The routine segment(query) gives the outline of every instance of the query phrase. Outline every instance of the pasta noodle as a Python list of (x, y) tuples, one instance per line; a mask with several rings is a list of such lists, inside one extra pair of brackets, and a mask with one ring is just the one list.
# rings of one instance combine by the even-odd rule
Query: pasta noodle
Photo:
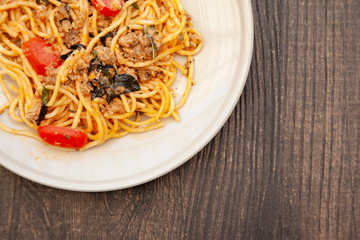
[[(2, 115), (6, 110), (14, 121), (24, 123), (33, 130), (28, 131), (12, 129), (0, 122), (0, 128), (9, 133), (22, 135), (50, 143), (33, 132), (41, 126), (56, 126), (79, 130), (86, 134), (86, 144), (76, 148), (83, 150), (96, 146), (111, 138), (119, 138), (131, 133), (140, 133), (165, 126), (163, 119), (171, 117), (178, 121), (179, 117), (178, 110), (184, 105), (193, 84), (194, 55), (200, 51), (203, 45), (203, 39), (200, 33), (193, 25), (190, 16), (185, 11), (180, 0), (129, 0), (112, 16), (105, 16), (92, 1), (84, 0), (34, 0), (22, 1), (0, 0), (0, 84), (8, 102), (0, 108)], [(40, 68), (29, 54), (28, 45), (40, 43), (47, 45), (59, 57), (41, 72)], [(177, 70), (187, 78), (186, 88), (180, 101), (176, 103), (174, 99), (174, 91), (170, 88), (177, 75)], [(174, 59), (175, 54), (185, 56), (187, 60), (183, 65)], [(6, 74), (16, 83), (9, 86), (4, 80)], [(39, 54), (40, 62), (46, 62), (46, 54)], [(56, 142), (51, 145), (63, 146)]]

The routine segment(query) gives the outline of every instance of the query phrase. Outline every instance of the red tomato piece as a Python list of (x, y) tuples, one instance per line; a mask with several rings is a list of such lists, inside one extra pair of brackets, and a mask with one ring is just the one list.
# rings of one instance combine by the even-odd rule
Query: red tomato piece
[(70, 128), (66, 127), (52, 126), (39, 126), (37, 130), (38, 133), (41, 138), (47, 143), (54, 146), (69, 148), (78, 149), (86, 145), (88, 139), (87, 135), (84, 131)]
[(120, 12), (124, 4), (122, 0), (91, 0), (91, 2), (97, 11), (102, 14), (106, 16), (114, 16)]
[(63, 62), (60, 58), (55, 49), (53, 45), (40, 38), (32, 38), (23, 44), (23, 51), (26, 57), (36, 72), (37, 74), (45, 76), (47, 68), (51, 67), (56, 68), (60, 66)]

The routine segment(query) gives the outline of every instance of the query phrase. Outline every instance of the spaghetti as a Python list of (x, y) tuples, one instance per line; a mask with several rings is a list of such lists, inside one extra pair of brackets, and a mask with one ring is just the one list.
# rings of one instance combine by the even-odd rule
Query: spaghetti
[[(33, 130), (26, 131), (11, 129), (0, 122), (0, 128), (9, 133), (27, 136), (55, 146), (74, 148), (84, 150), (101, 144), (108, 139), (121, 137), (131, 133), (140, 133), (165, 126), (162, 119), (171, 117), (178, 121), (179, 117), (178, 109), (183, 106), (194, 83), (193, 78), (194, 65), (192, 57), (201, 50), (203, 43), (202, 35), (193, 25), (190, 17), (185, 11), (180, 0), (130, 0), (123, 2), (119, 0), (61, 0), (34, 0), (22, 1), (0, 0), (0, 84), (9, 102), (0, 107), (0, 114), (6, 110), (14, 121), (24, 123)], [(175, 103), (173, 91), (171, 87), (177, 75), (177, 70), (187, 77), (186, 88), (180, 101)], [(187, 57), (186, 63), (182, 65), (174, 59), (175, 54)], [(11, 85), (3, 79), (6, 74), (16, 82)], [(79, 135), (86, 136), (79, 140)]]

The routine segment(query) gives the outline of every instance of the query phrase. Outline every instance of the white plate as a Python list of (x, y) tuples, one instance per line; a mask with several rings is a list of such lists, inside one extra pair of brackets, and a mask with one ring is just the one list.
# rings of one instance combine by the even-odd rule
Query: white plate
[[(185, 8), (193, 17), (194, 24), (203, 34), (205, 43), (202, 52), (195, 57), (195, 79), (197, 83), (193, 88), (185, 105), (180, 111), (181, 122), (169, 120), (164, 128), (141, 134), (132, 134), (120, 139), (109, 140), (99, 147), (82, 152), (60, 152), (29, 138), (13, 135), (0, 131), (0, 162), (2, 166), (26, 178), (42, 184), (58, 188), (77, 191), (105, 191), (121, 189), (141, 184), (161, 176), (181, 165), (197, 153), (209, 142), (225, 123), (238, 101), (246, 80), (251, 61), (253, 42), (253, 20), (250, 0), (182, 0)], [(1, 114), (0, 121), (9, 126), (23, 129), (23, 124), (17, 124), (10, 120), (7, 114)], [(0, 103), (6, 100), (0, 91)], [(178, 82), (184, 80), (179, 77)]]

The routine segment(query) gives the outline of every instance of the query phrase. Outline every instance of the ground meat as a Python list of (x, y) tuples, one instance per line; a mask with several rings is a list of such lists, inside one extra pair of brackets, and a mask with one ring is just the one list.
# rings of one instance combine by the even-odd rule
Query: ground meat
[(118, 41), (123, 51), (123, 55), (124, 57), (133, 61), (142, 61), (151, 60), (153, 57), (153, 51), (150, 40), (144, 35), (143, 31), (137, 30), (133, 32), (129, 32), (121, 36)]
[(68, 80), (76, 82), (74, 81), (80, 81), (80, 82), (84, 81), (88, 81), (88, 77), (86, 71), (84, 70), (76, 71), (78, 70), (71, 70), (68, 75), (68, 77), (67, 75)]
[(84, 26), (86, 22), (86, 16), (82, 15), (79, 15), (74, 21), (72, 25), (74, 26), (72, 27), (76, 30), (80, 30), (83, 29)]
[(38, 18), (40, 20), (48, 20), (49, 16), (49, 13), (45, 5), (40, 5), (36, 11), (35, 12), (36, 18)]
[(186, 17), (186, 21), (188, 21), (186, 22), (191, 21), (192, 17), (190, 14), (186, 13), (185, 15)]
[(111, 52), (110, 48), (101, 46), (99, 46), (94, 48), (94, 51), (96, 51), (96, 53), (99, 59), (103, 64), (114, 65), (116, 64), (116, 59), (115, 55)]
[(74, 45), (80, 44), (81, 40), (80, 36), (80, 32), (77, 30), (73, 30), (67, 34), (66, 35), (64, 41), (67, 47), (69, 48)]
[(136, 70), (136, 74), (138, 77), (139, 82), (144, 83), (146, 83), (157, 76), (159, 73), (158, 71), (146, 68), (142, 67), (144, 68), (137, 68)]
[(56, 79), (59, 69), (60, 68), (56, 68), (50, 67), (51, 68), (47, 68), (46, 75), (46, 76), (41, 79), (41, 82), (43, 86), (50, 85), (55, 85)]
[(89, 77), (88, 76), (88, 66), (89, 66), (88, 62), (90, 62), (90, 58), (87, 54), (87, 56), (84, 56), (78, 60), (74, 66), (73, 70), (70, 71), (68, 75), (68, 79), (71, 81), (81, 81), (85, 80), (87, 81)]
[(97, 21), (98, 26), (101, 28), (105, 28), (109, 26), (111, 24), (112, 20), (111, 18), (106, 16), (102, 14), (98, 14)]
[(87, 95), (90, 94), (90, 93), (92, 89), (89, 82), (82, 81), (84, 82), (81, 82), (80, 86), (80, 90), (83, 95)]
[(62, 84), (62, 85), (70, 87), (75, 89), (76, 87), (76, 82), (68, 79), (68, 80), (63, 83)]
[(76, 71), (87, 70), (87, 69), (89, 66), (90, 59), (87, 58), (87, 57), (83, 57), (79, 59), (74, 66), (74, 69), (76, 69)]
[(128, 66), (122, 65), (118, 68), (117, 72), (118, 70), (118, 74), (127, 74), (133, 76), (137, 81), (138, 79), (138, 75), (137, 77), (135, 69), (127, 67)]
[(31, 107), (26, 113), (26, 118), (30, 121), (36, 121), (39, 117), (42, 104), (42, 100), (38, 97), (34, 99)]
[(125, 107), (123, 105), (122, 101), (118, 98), (114, 98), (111, 102), (111, 103), (106, 105), (105, 110), (109, 115), (119, 114), (123, 114), (126, 113)]
[(72, 29), (72, 24), (71, 26), (72, 20), (70, 14), (70, 10), (68, 5), (65, 4), (60, 7), (58, 11), (55, 15), (55, 18), (56, 24), (60, 33), (64, 33), (63, 32), (67, 33), (71, 31)]
[(186, 47), (183, 49), (191, 51), (195, 49), (199, 44), (202, 40), (202, 37), (198, 35), (191, 33), (189, 34), (190, 46), (188, 47)]
[[(162, 34), (158, 33), (154, 28), (148, 27), (145, 31), (146, 35), (143, 30), (133, 30), (126, 33), (121, 36), (118, 41), (119, 44), (123, 53), (123, 57), (132, 61), (145, 61), (150, 60), (157, 54), (157, 50), (160, 48), (163, 38)], [(152, 42), (149, 40), (152, 39)]]
[(72, 19), (70, 15), (70, 13), (71, 9), (70, 9), (69, 5), (65, 4), (60, 7), (55, 17), (56, 24), (58, 28), (60, 35), (64, 37), (64, 41), (68, 48), (69, 47), (73, 45), (78, 44), (81, 42), (80, 33), (79, 29), (80, 29), (84, 26), (85, 22), (84, 20), (84, 16), (78, 16), (77, 19)]

